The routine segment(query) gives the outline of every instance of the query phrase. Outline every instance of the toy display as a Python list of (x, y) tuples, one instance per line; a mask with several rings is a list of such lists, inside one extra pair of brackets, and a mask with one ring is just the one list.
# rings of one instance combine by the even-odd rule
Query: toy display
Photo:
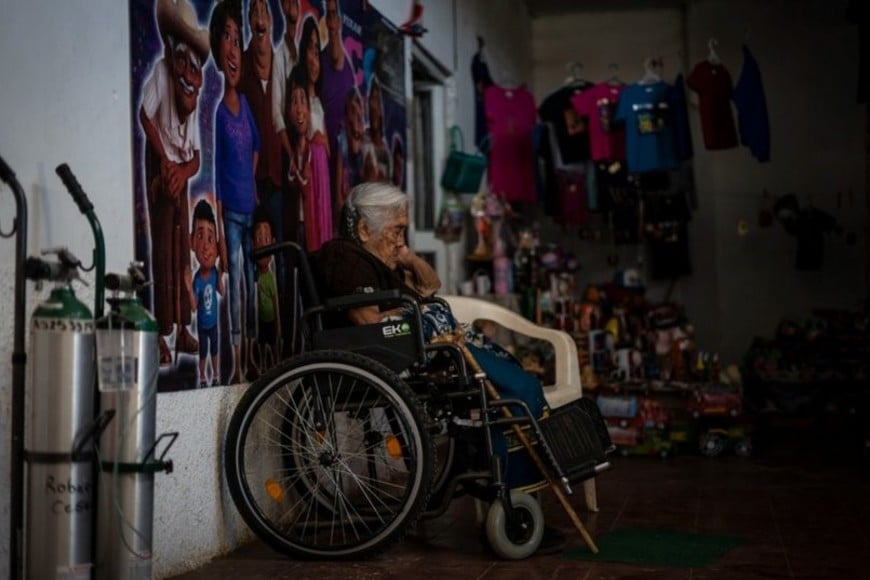
[(870, 312), (865, 305), (865, 310), (855, 311), (840, 309), (816, 309), (803, 319), (785, 318), (780, 321), (772, 338), (755, 337), (743, 359), (742, 372), (744, 379), (744, 405), (748, 411), (770, 418), (797, 421), (806, 426), (819, 423), (835, 427), (845, 439), (843, 447), (869, 457), (866, 450), (870, 448), (870, 344)]
[(611, 384), (600, 386), (596, 400), (614, 444), (622, 455), (655, 455), (663, 458), (682, 453), (700, 453), (710, 458), (731, 452), (745, 458), (752, 454), (751, 423), (742, 410), (741, 389), (739, 383), (720, 384), (704, 383), (652, 388), (646, 384)]
[[(721, 371), (718, 353), (699, 350), (694, 337), (694, 328), (680, 305), (670, 301), (655, 303), (647, 299), (643, 281), (638, 271), (630, 268), (617, 271), (611, 282), (578, 285), (576, 259), (555, 244), (540, 244), (535, 229), (521, 231), (513, 258), (515, 291), (520, 292), (522, 313), (537, 323), (567, 331), (576, 341), (584, 391), (593, 392), (612, 440), (621, 454), (668, 457), (676, 453), (700, 453), (712, 457), (731, 451), (740, 456), (748, 456), (752, 449), (749, 424), (744, 414), (743, 391), (740, 373), (733, 364)], [(529, 371), (539, 375), (546, 366), (533, 352), (521, 359)]]

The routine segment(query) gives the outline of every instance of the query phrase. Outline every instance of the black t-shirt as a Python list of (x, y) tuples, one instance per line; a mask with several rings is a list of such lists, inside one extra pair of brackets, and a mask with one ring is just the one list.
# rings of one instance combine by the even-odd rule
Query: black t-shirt
[(664, 195), (658, 194), (645, 196), (644, 208), (646, 227), (646, 237), (650, 254), (651, 270), (651, 278), (657, 280), (674, 278), (692, 273), (690, 257), (687, 222), (692, 218), (684, 193)]
[(560, 88), (546, 98), (541, 104), (538, 111), (540, 118), (554, 126), (562, 162), (567, 164), (583, 162), (590, 158), (590, 148), (588, 130), (585, 119), (578, 115), (571, 102), (571, 96), (589, 88), (593, 84), (582, 81), (571, 85)]

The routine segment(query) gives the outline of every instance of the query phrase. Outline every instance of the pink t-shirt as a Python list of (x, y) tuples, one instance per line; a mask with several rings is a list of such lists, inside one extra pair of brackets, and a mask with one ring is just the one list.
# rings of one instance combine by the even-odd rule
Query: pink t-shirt
[(490, 146), (488, 170), (491, 192), (511, 202), (536, 202), (536, 187), (534, 175), (535, 163), (533, 143), (533, 131), (537, 121), (537, 112), (533, 94), (524, 88), (506, 89), (493, 84), (484, 91), (484, 105), (490, 140)]
[(596, 161), (603, 160), (624, 160), (626, 156), (625, 149), (625, 134), (622, 126), (615, 127), (613, 121), (613, 114), (624, 85), (619, 84), (602, 83), (572, 97), (572, 103), (579, 116), (588, 118), (591, 158)]

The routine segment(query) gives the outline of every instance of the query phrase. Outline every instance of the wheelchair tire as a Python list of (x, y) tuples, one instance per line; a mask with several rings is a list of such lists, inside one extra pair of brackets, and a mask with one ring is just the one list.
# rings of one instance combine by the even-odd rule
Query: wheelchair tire
[(326, 350), (310, 352), (288, 360), (253, 383), (242, 397), (229, 422), (224, 452), (225, 470), (230, 494), (242, 517), (256, 535), (276, 551), (296, 558), (341, 560), (362, 559), (377, 554), (403, 535), (408, 525), (417, 520), (430, 492), (435, 452), (422, 406), (409, 387), (394, 373), (371, 359), (351, 352)]
[(541, 542), (544, 530), (544, 517), (540, 504), (532, 495), (514, 490), (510, 492), (510, 499), (513, 510), (513, 521), (509, 517), (501, 499), (496, 499), (491, 505), (487, 513), (485, 525), (487, 539), (493, 551), (501, 557), (510, 560), (518, 560), (526, 558), (535, 553)]

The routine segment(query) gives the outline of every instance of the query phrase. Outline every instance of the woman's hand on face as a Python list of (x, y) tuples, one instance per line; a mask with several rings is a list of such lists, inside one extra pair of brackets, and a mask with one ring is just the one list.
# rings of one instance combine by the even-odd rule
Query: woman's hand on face
[(397, 259), (397, 264), (405, 266), (409, 266), (413, 264), (416, 254), (405, 244), (399, 251)]

